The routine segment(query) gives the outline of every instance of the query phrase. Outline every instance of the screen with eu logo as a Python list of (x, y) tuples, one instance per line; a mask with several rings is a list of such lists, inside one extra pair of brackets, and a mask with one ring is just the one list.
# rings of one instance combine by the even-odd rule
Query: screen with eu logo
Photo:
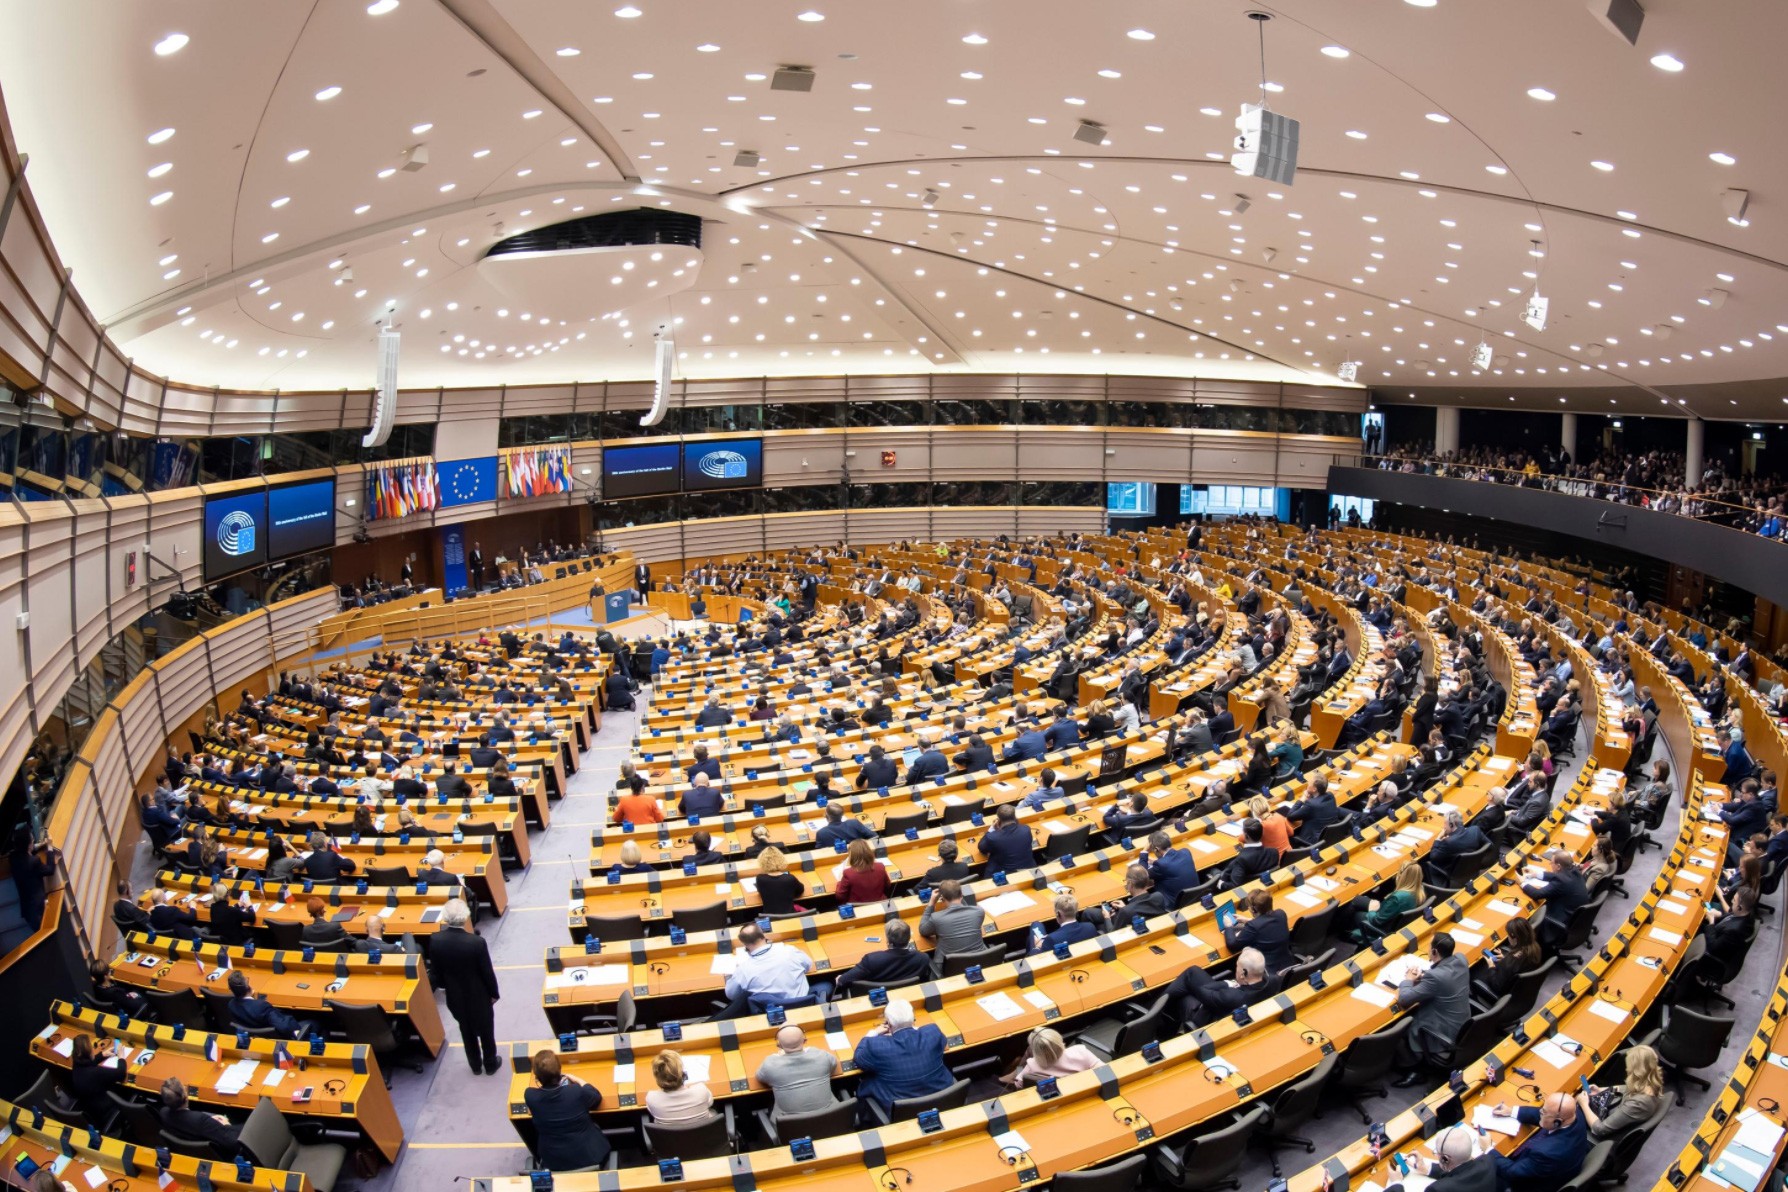
[(683, 446), (683, 487), (685, 491), (694, 491), (761, 486), (763, 477), (762, 440), (753, 438), (686, 442)]
[(203, 570), (206, 581), (261, 565), (267, 558), (267, 494), (265, 488), (248, 492), (207, 498), (204, 508)]

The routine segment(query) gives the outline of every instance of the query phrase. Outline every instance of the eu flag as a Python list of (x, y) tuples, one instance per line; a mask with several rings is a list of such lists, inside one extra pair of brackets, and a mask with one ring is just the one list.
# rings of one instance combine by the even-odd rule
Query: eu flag
[(436, 463), (441, 492), (440, 505), (446, 507), (495, 501), (497, 493), (497, 456), (482, 457)]

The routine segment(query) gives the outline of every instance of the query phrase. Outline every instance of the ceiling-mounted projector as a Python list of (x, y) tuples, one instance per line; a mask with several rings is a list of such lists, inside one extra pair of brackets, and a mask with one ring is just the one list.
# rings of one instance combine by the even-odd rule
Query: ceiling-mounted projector
[(1545, 329), (1549, 305), (1549, 300), (1540, 294), (1536, 289), (1528, 299), (1522, 314), (1522, 321), (1536, 331), (1541, 331)]
[(1267, 109), (1264, 104), (1243, 104), (1235, 124), (1238, 131), (1231, 163), (1238, 174), (1262, 178), (1288, 186), (1293, 182), (1298, 155), (1299, 121)]
[(1472, 351), (1470, 359), (1472, 367), (1480, 371), (1488, 371), (1493, 363), (1493, 350), (1487, 341), (1481, 341)]
[(1339, 380), (1346, 383), (1353, 383), (1357, 378), (1358, 363), (1348, 360), (1341, 363), (1338, 367), (1336, 373)]

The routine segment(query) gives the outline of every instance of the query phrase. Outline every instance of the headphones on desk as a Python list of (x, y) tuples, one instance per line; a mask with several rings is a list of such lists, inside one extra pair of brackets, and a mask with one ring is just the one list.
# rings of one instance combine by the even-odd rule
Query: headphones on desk
[(897, 1192), (903, 1185), (910, 1185), (914, 1182), (914, 1178), (910, 1170), (903, 1167), (889, 1167), (878, 1178), (878, 1185), (886, 1192)]

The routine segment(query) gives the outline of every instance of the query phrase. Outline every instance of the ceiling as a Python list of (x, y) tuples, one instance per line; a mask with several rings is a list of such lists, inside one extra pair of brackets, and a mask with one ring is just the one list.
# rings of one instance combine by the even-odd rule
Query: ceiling
[[(371, 386), (380, 319), (403, 332), (402, 386), (474, 386), (649, 376), (654, 327), (671, 327), (683, 377), (946, 370), (1143, 373), (1332, 383), (1343, 360), (1359, 361), (1359, 382), (1398, 398), (1543, 408), (1780, 419), (1788, 377), (1788, 220), (1776, 206), (1788, 164), (1777, 150), (1788, 7), (1765, 0), (1651, 0), (1637, 47), (1626, 44), (1580, 4), (1553, 0), (1289, 0), (1259, 7), (1226, 0), (911, 0), (897, 5), (815, 0), (178, 0), (121, 6), (107, 0), (1, 0), (0, 83), (36, 196), (80, 294), (139, 365), (196, 384), (284, 390)], [(580, 215), (658, 205), (705, 218), (702, 250), (605, 250), (540, 265), (480, 263), (496, 240)], [(1302, 121), (1299, 172), (1289, 187), (1238, 177), (1228, 165), (1238, 105), (1260, 97), (1256, 8), (1275, 15), (1264, 31), (1270, 107)], [(814, 68), (811, 92), (772, 91), (766, 76), (785, 64)], [(1536, 284), (1552, 310), (1543, 333), (1518, 320)], [(1723, 192), (1749, 191), (1748, 227), (1728, 221)], [(1083, 118), (1109, 131), (1099, 147), (1072, 139)], [(1467, 361), (1480, 340), (1494, 351), (1487, 372)], [(428, 164), (405, 171), (405, 151), (421, 143)]]

